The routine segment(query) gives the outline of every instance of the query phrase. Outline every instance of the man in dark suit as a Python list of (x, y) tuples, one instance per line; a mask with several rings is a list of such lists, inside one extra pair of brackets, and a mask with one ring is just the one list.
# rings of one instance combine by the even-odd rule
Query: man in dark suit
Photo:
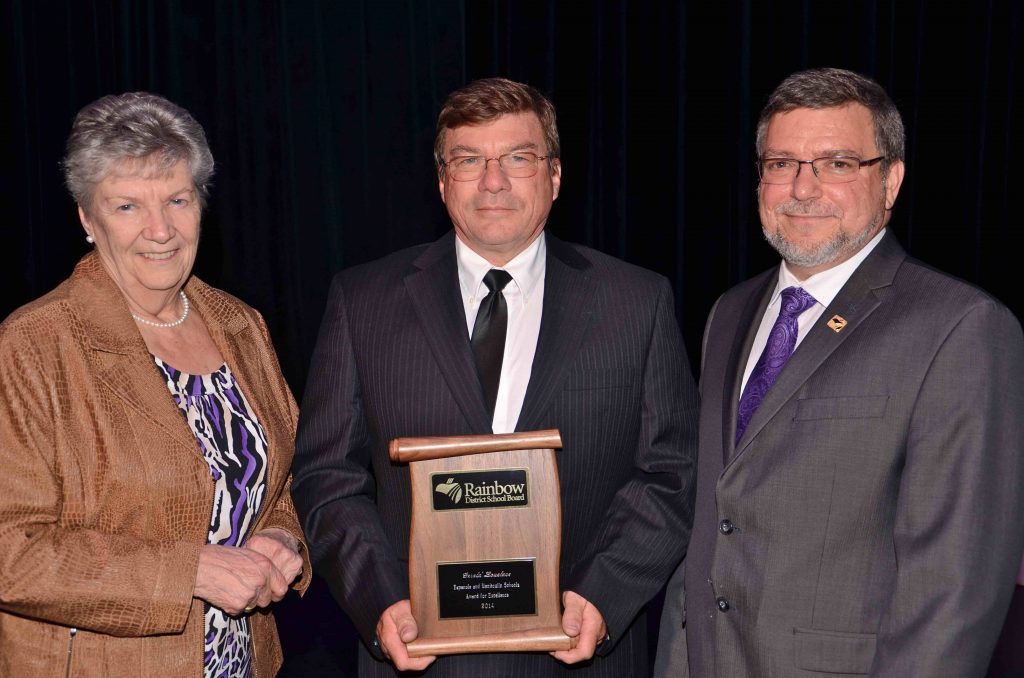
[(781, 255), (783, 264), (730, 290), (718, 300), (707, 322), (702, 360), (698, 489), (692, 538), (685, 561), (668, 587), (655, 673), (659, 676), (731, 677), (850, 676), (935, 677), (982, 676), (1005, 615), (1024, 538), (1019, 522), (1024, 484), (1024, 344), (1019, 323), (1006, 308), (980, 290), (909, 259), (886, 226), (904, 175), (904, 133), (898, 110), (877, 83), (848, 71), (821, 68), (792, 75), (773, 92), (758, 123), (759, 209), (765, 236)]
[[(476, 81), (451, 95), (440, 113), (435, 151), (440, 191), (455, 230), (439, 240), (343, 272), (335, 278), (313, 360), (299, 427), (293, 491), (317, 568), (361, 634), (360, 676), (392, 676), (396, 669), (428, 669), (428, 676), (639, 676), (647, 674), (644, 608), (682, 556), (690, 528), (696, 435), (696, 393), (674, 314), (671, 290), (663, 277), (543, 233), (562, 176), (553, 105), (533, 88), (501, 78)], [(558, 428), (565, 446), (557, 453), (563, 508), (561, 569), (563, 630), (579, 642), (574, 650), (543, 654), (489, 654), (412, 659), (404, 646), (418, 635), (408, 602), (407, 561), (411, 501), (408, 468), (389, 462), (386, 445), (394, 437), (500, 433)], [(481, 344), (500, 362), (488, 363)]]

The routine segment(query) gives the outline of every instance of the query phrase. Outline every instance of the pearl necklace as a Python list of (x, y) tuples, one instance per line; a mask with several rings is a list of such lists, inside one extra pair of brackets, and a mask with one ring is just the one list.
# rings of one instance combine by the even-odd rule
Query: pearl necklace
[(171, 328), (181, 325), (186, 319), (190, 310), (189, 300), (182, 289), (179, 294), (183, 304), (183, 311), (180, 317), (176, 320), (172, 322), (157, 322), (146, 319), (132, 313), (132, 318), (136, 321), (157, 328)]

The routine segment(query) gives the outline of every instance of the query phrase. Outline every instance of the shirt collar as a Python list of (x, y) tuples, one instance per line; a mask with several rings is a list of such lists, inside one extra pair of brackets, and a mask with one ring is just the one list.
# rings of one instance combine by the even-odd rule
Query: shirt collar
[(782, 290), (791, 286), (801, 287), (807, 292), (823, 307), (828, 307), (858, 267), (883, 238), (887, 229), (884, 228), (851, 258), (833, 267), (813, 275), (802, 281), (798, 280), (789, 270), (784, 261), (781, 266), (777, 284), (774, 291), (769, 305), (773, 306), (778, 303)]
[(531, 297), (539, 282), (545, 277), (546, 251), (545, 235), (543, 231), (528, 247), (503, 266), (496, 267), (466, 245), (460, 238), (456, 237), (456, 249), (458, 273), (463, 295), (474, 305), (487, 294), (483, 281), (485, 274), (494, 267), (504, 270), (512, 276), (512, 281), (508, 284), (516, 286), (522, 295), (524, 304), (531, 302)]

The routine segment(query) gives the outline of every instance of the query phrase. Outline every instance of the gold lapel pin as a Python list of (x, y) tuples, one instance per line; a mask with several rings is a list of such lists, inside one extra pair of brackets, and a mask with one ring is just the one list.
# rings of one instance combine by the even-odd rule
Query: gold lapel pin
[(841, 316), (837, 314), (827, 321), (828, 327), (837, 333), (841, 331), (847, 324), (847, 320)]

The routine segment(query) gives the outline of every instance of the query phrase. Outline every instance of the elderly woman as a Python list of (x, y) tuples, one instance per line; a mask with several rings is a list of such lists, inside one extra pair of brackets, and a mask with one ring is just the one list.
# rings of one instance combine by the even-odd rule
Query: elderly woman
[(0, 327), (0, 676), (273, 676), (282, 658), (273, 618), (266, 609), (292, 586), (304, 590), (311, 573), (288, 490), (297, 408), (280, 371), (263, 319), (250, 307), (190, 275), (200, 237), (200, 217), (214, 165), (202, 128), (184, 109), (149, 93), (107, 96), (82, 109), (74, 122), (63, 167), (88, 242), (95, 245), (57, 289), (13, 313)]

